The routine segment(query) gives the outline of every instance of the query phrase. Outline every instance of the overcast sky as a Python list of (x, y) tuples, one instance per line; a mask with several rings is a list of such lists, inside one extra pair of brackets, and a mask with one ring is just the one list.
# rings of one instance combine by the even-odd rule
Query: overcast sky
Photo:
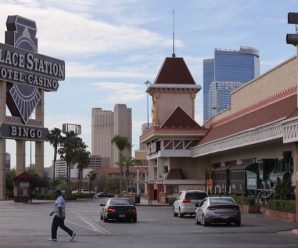
[[(5, 24), (8, 15), (19, 15), (36, 21), (39, 53), (64, 60), (66, 65), (66, 80), (60, 83), (58, 92), (45, 92), (45, 126), (49, 128), (62, 127), (62, 123), (82, 124), (82, 137), (91, 151), (91, 108), (100, 107), (106, 110), (113, 110), (115, 104), (123, 103), (132, 109), (134, 149), (138, 147), (138, 137), (141, 132), (141, 124), (146, 122), (146, 106), (145, 81), (153, 82), (165, 58), (172, 55), (172, 28), (173, 24), (172, 13), (175, 8), (175, 32), (176, 56), (184, 58), (197, 84), (202, 85), (202, 59), (214, 57), (214, 48), (238, 50), (242, 46), (252, 46), (260, 51), (261, 74), (296, 54), (295, 47), (285, 44), (286, 33), (295, 33), (295, 26), (287, 24), (287, 12), (298, 12), (298, 2), (291, 0), (186, 0), (52, 0), (0, 0), (0, 42), (4, 43)], [(202, 125), (202, 91), (197, 94), (196, 103), (196, 120)], [(54, 150), (46, 143), (45, 148), (45, 167), (50, 166)], [(12, 167), (15, 167), (15, 142), (7, 141), (7, 150), (12, 156)], [(27, 154), (27, 166), (30, 158)]]

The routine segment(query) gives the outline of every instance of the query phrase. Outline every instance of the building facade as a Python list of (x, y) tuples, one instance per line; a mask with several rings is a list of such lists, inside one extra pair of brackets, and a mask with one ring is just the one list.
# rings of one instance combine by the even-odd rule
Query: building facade
[[(209, 114), (215, 111), (211, 112), (213, 107), (209, 105), (209, 101), (208, 98), (211, 82), (216, 81), (221, 81), (236, 82), (245, 83), (255, 78), (260, 75), (260, 69), (259, 54), (258, 50), (249, 47), (245, 47), (241, 46), (239, 50), (231, 50), (215, 49), (214, 55), (214, 59), (207, 59), (203, 60), (203, 115), (204, 123), (206, 123), (211, 116)], [(224, 106), (220, 106), (219, 109), (224, 109)]]
[(140, 139), (141, 143), (146, 145), (148, 168), (147, 184), (148, 200), (158, 200), (162, 202), (165, 200), (164, 195), (176, 195), (181, 189), (192, 188), (203, 188), (204, 184), (204, 180), (203, 173), (196, 169), (196, 161), (190, 157), (190, 148), (197, 145), (200, 139), (206, 134), (207, 130), (201, 127), (194, 121), (195, 109), (195, 99), (197, 92), (202, 88), (196, 84), (185, 63), (183, 58), (173, 57), (167, 57), (164, 62), (158, 74), (154, 83), (148, 87), (147, 91), (152, 98), (152, 126), (143, 133)]
[[(91, 147), (92, 155), (99, 156), (101, 157), (101, 166), (117, 166), (119, 156), (119, 152), (116, 146), (110, 142), (115, 135), (120, 135), (126, 137), (131, 145), (132, 135), (132, 120), (131, 109), (124, 104), (116, 104), (114, 108), (114, 112), (112, 111), (103, 110), (102, 108), (92, 108), (92, 117), (91, 140)], [(124, 151), (124, 156), (131, 156), (131, 151)]]

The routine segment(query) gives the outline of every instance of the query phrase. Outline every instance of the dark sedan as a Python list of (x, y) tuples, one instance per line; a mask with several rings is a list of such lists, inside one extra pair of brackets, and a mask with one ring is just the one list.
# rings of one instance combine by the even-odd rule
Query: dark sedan
[(201, 223), (204, 227), (212, 223), (228, 223), (226, 224), (235, 223), (237, 227), (241, 225), (241, 216), (239, 207), (233, 199), (232, 197), (206, 197), (201, 203), (198, 207), (196, 211), (195, 222), (197, 224)]
[(101, 211), (101, 219), (105, 222), (110, 221), (108, 220), (127, 221), (137, 222), (137, 212), (136, 208), (133, 204), (129, 198), (109, 198), (106, 204), (101, 204), (103, 207)]
[(100, 192), (96, 194), (95, 197), (98, 198), (110, 198), (114, 197), (114, 194), (113, 194), (106, 192)]

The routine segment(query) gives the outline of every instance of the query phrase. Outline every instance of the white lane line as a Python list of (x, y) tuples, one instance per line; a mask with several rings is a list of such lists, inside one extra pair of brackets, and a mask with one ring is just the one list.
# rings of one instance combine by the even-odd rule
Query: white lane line
[(93, 228), (94, 231), (100, 232), (104, 234), (111, 234), (110, 232), (97, 224), (91, 220), (89, 220), (85, 217), (83, 217), (80, 215), (78, 215), (79, 218), (85, 222), (92, 228)]
[[(72, 221), (67, 220), (65, 221), (72, 224), (86, 229), (89, 230), (96, 232), (98, 232), (98, 231), (99, 230), (95, 230), (88, 227), (84, 225), (82, 225)], [(103, 233), (101, 232), (99, 232), (99, 233)]]

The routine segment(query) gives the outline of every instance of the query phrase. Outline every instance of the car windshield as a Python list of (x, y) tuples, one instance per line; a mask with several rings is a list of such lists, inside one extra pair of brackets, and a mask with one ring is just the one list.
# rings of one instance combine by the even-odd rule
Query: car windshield
[(186, 198), (187, 198), (195, 200), (201, 200), (205, 198), (206, 196), (207, 198), (207, 194), (204, 192), (189, 192), (187, 193), (186, 194)]
[(210, 205), (235, 205), (235, 203), (232, 198), (211, 198), (210, 201)]
[(110, 201), (110, 205), (132, 205), (131, 201), (128, 199), (111, 199)]

